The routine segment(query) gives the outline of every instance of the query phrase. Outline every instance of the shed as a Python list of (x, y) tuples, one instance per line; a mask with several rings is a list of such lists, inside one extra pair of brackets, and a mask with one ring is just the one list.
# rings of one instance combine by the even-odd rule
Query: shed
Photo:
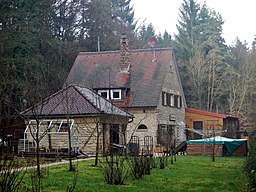
[(187, 141), (187, 154), (192, 155), (210, 155), (213, 153), (213, 149), (216, 151), (214, 151), (217, 156), (234, 155), (247, 155), (247, 139), (233, 139), (219, 136), (215, 136), (215, 137), (206, 138), (202, 139), (191, 140)]
[(192, 139), (200, 139), (204, 137), (210, 137), (216, 135), (217, 133), (221, 135), (222, 136), (232, 138), (240, 138), (239, 125), (239, 120), (237, 116), (217, 113), (206, 111), (190, 108), (186, 108), (185, 114), (185, 118), (187, 134), (187, 140)]

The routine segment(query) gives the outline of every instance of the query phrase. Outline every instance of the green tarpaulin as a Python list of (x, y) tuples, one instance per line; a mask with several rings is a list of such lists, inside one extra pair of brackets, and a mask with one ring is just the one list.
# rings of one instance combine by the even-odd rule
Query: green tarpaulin
[(232, 139), (219, 136), (215, 136), (217, 137), (206, 138), (202, 139), (192, 140), (187, 141), (187, 144), (216, 144), (220, 144), (224, 145), (227, 149), (227, 150), (230, 155), (240, 146), (245, 142), (248, 140), (246, 139)]

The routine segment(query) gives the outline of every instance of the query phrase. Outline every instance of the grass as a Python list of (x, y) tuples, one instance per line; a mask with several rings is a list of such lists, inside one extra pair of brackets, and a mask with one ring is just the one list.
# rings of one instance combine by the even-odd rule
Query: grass
[[(170, 191), (180, 192), (193, 191), (199, 192), (202, 191), (206, 192), (223, 191), (243, 191), (245, 187), (246, 179), (243, 173), (242, 167), (244, 162), (244, 157), (217, 157), (216, 162), (212, 162), (210, 157), (200, 156), (177, 156), (177, 160), (174, 164), (168, 163), (168, 166), (163, 169), (156, 168), (151, 171), (151, 175), (147, 175), (139, 180), (128, 178), (125, 185), (118, 186), (105, 184), (102, 167), (92, 167), (93, 161), (82, 161), (78, 163), (78, 179), (76, 187), (74, 191), (85, 192), (104, 192), (113, 191), (129, 192)], [(49, 177), (44, 179), (43, 180), (43, 191), (46, 192), (50, 191), (59, 192), (66, 191), (66, 188), (72, 184), (74, 173), (68, 171), (68, 166), (67, 164), (61, 165), (49, 167)], [(24, 181), (29, 185), (29, 180), (28, 179)]]

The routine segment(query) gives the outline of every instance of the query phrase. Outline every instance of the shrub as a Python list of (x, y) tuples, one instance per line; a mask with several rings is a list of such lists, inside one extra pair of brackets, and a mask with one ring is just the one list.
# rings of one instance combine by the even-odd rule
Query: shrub
[(115, 155), (111, 154), (110, 156), (106, 156), (105, 158), (104, 167), (104, 174), (106, 183), (111, 184), (119, 185), (124, 184), (124, 183), (128, 176), (128, 172), (126, 167), (125, 164), (125, 157), (124, 157), (120, 155)]
[(251, 191), (256, 191), (256, 134), (252, 134), (251, 136), (250, 134), (250, 139), (249, 154), (245, 161), (245, 165), (244, 167), (245, 173), (248, 179), (248, 186)]
[(160, 169), (164, 169), (166, 164), (166, 160), (165, 156), (161, 156), (159, 159), (160, 161)]
[(25, 173), (22, 168), (20, 169), (18, 169), (20, 166), (19, 160), (12, 157), (7, 157), (9, 158), (3, 157), (5, 158), (1, 158), (0, 163), (0, 186), (1, 192), (14, 192), (18, 191), (22, 183), (23, 178)]
[(151, 166), (152, 162), (152, 157), (148, 156), (145, 156), (141, 155), (142, 156), (131, 156), (129, 160), (130, 162), (131, 172), (134, 178), (139, 179), (143, 177), (143, 175), (150, 175)]

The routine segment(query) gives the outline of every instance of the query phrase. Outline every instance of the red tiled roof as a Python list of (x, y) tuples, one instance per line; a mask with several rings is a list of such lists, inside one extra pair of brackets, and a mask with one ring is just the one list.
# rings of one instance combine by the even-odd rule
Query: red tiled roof
[[(173, 52), (169, 47), (164, 49), (155, 49), (155, 57), (152, 49), (142, 50), (129, 50), (130, 74), (120, 73), (120, 51), (100, 52), (91, 53), (87, 52), (79, 53), (71, 70), (66, 81), (66, 84), (75, 84), (94, 89), (109, 88), (130, 88), (131, 96), (128, 103), (127, 100), (125, 106), (130, 107), (152, 107), (158, 105), (164, 79), (166, 72), (174, 62), (173, 61)], [(120, 102), (118, 106), (123, 106)], [(154, 57), (157, 59), (153, 62)]]
[(227, 117), (227, 115), (217, 113), (205, 111), (195, 109), (191, 108), (187, 108), (186, 107), (185, 112), (197, 114), (201, 115), (214, 117), (221, 118), (223, 119)]

